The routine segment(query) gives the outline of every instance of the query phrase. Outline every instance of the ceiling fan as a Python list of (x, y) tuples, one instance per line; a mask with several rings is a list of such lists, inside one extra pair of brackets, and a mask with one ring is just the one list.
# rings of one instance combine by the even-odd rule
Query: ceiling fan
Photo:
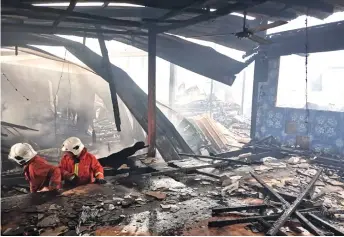
[[(288, 23), (289, 22), (280, 20), (267, 24), (258, 26), (255, 28), (248, 28), (246, 24), (246, 16), (247, 14), (245, 10), (244, 14), (243, 21), (243, 30), (239, 32), (231, 33), (218, 34), (208, 35), (198, 36), (199, 37), (216, 36), (220, 36), (233, 35), (240, 39), (246, 38), (251, 40), (259, 44), (269, 44), (273, 42), (254, 34), (256, 33), (268, 30), (269, 29), (277, 27)], [(193, 38), (197, 38), (197, 35), (196, 37), (191, 37)]]

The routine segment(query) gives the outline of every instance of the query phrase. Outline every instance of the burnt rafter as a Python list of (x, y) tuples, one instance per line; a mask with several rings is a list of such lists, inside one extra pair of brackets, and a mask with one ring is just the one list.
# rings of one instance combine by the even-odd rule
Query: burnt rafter
[(77, 1), (78, 0), (71, 0), (68, 7), (65, 12), (64, 14), (59, 15), (59, 17), (55, 20), (53, 24), (53, 28), (56, 28), (63, 19), (71, 13), (74, 9), (76, 5)]
[[(169, 1), (161, 1), (162, 3), (161, 4), (156, 2), (157, 1), (146, 1), (143, 3), (139, 1), (133, 0), (107, 0), (109, 1), (104, 1), (104, 5), (98, 7), (102, 8), (107, 7), (112, 7), (108, 5), (111, 3), (125, 3), (132, 4), (143, 5), (146, 7), (158, 9), (170, 10), (174, 10), (178, 11), (183, 6), (179, 6), (175, 4), (167, 4), (165, 3)], [(199, 14), (204, 14), (208, 13), (208, 10), (197, 8), (192, 8), (191, 6), (184, 10), (184, 11), (188, 13)], [(21, 3), (29, 4), (33, 4), (42, 3), (42, 1), (38, 0), (20, 0)], [(49, 0), (49, 3), (60, 3), (64, 1), (58, 0)], [(8, 1), (13, 1), (11, 0), (4, 0), (5, 2)], [(175, 1), (170, 1), (168, 2), (172, 3)], [(84, 0), (83, 2), (87, 2), (87, 1), (88, 0)], [(91, 0), (90, 0), (89, 2), (95, 2)]]
[[(97, 34), (100, 47), (103, 59), (103, 65), (106, 72), (106, 77), (105, 79), (109, 82), (110, 86), (110, 91), (112, 102), (113, 107), (114, 115), (117, 131), (121, 131), (121, 122), (119, 108), (118, 104), (116, 88), (116, 84), (113, 80), (113, 74), (111, 68), (111, 64), (109, 59), (108, 52), (103, 35), (100, 31)], [(99, 26), (97, 30), (100, 30)]]
[(198, 7), (208, 1), (210, 0), (198, 0), (191, 4), (188, 4), (181, 8), (180, 9), (172, 10), (169, 12), (158, 18), (157, 20), (160, 21), (166, 20), (173, 17), (178, 15), (189, 9), (194, 7)]
[(227, 15), (232, 12), (241, 11), (245, 10), (249, 8), (263, 3), (267, 1), (268, 0), (253, 0), (253, 1), (249, 3), (245, 2), (240, 2), (232, 4), (230, 4), (213, 12), (209, 12), (206, 14), (200, 15), (192, 18), (180, 23), (172, 24), (167, 26), (159, 27), (158, 30), (160, 33), (185, 27), (214, 19), (220, 16), (223, 16)]
[(46, 26), (30, 24), (16, 24), (4, 23), (3, 22), (1, 31), (4, 32), (26, 32), (30, 33), (49, 34), (59, 34), (74, 35), (78, 36), (80, 35), (84, 36), (85, 34), (83, 33), (100, 33), (108, 35), (139, 35), (144, 36), (148, 34), (141, 32), (129, 31), (125, 30), (121, 31), (119, 30), (115, 30), (88, 28), (66, 27), (61, 27), (59, 26), (55, 28), (53, 28), (50, 26)]
[[(74, 12), (69, 12), (69, 16), (73, 17), (86, 19), (100, 22), (104, 24), (111, 24), (114, 26), (137, 27), (142, 27), (142, 23), (137, 21), (123, 20), (110, 18), (92, 14), (86, 13), (77, 12), (73, 11)], [(46, 14), (63, 15), (65, 14), (67, 10), (58, 9), (47, 7), (28, 5), (30, 4), (17, 4), (9, 2), (4, 2), (6, 3), (2, 3), (2, 9), (11, 8), (18, 10), (28, 10), (32, 11), (36, 14)]]
[[(45, 21), (53, 22), (56, 20), (56, 16), (51, 14), (39, 13), (37, 13), (33, 11), (23, 9), (3, 10), (2, 8), (1, 14), (2, 12), (2, 17), (3, 19), (8, 18), (19, 15), (31, 19), (36, 20), (40, 20), (44, 21), (45, 24), (47, 22)], [(63, 23), (73, 23), (73, 25), (79, 25), (83, 27), (92, 27), (92, 29), (94, 25), (97, 25), (104, 26), (119, 29), (118, 25), (116, 25), (110, 22), (106, 22), (102, 21), (89, 19), (79, 18), (68, 16), (67, 16), (63, 19)], [(127, 27), (122, 27), (125, 28)]]
[(332, 4), (326, 3), (326, 1), (316, 0), (309, 1), (293, 0), (274, 0), (274, 1), (287, 4), (288, 5), (293, 5), (306, 8), (312, 10), (317, 10), (329, 13), (333, 13), (334, 9)]

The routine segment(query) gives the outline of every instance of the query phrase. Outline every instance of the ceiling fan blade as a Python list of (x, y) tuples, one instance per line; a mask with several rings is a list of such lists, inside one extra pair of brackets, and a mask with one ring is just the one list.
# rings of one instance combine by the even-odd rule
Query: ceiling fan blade
[(262, 37), (255, 35), (250, 35), (252, 36), (248, 37), (249, 39), (257, 43), (262, 44), (266, 44), (264, 45), (268, 44), (270, 44), (273, 42)]
[(217, 34), (212, 34), (206, 35), (190, 36), (186, 36), (189, 38), (196, 38), (209, 37), (224, 36), (230, 35), (234, 35), (237, 33), (221, 33)]
[(272, 28), (273, 28), (289, 23), (286, 21), (279, 20), (274, 22), (273, 22), (269, 24), (259, 26), (255, 28), (251, 29), (248, 29), (253, 33), (264, 31)]

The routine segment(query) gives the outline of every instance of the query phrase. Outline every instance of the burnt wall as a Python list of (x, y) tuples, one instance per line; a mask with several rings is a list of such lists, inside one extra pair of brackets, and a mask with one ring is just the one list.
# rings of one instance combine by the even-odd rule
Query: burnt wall
[(272, 135), (284, 145), (291, 146), (298, 145), (305, 149), (309, 149), (313, 151), (329, 154), (344, 155), (344, 112), (337, 112), (317, 110), (309, 110), (301, 109), (276, 107), (277, 90), (279, 70), (279, 58), (272, 58), (265, 60), (257, 71), (266, 71), (266, 73), (262, 73), (254, 80), (257, 80), (257, 98), (253, 101), (256, 108), (256, 116), (254, 136), (257, 140)]

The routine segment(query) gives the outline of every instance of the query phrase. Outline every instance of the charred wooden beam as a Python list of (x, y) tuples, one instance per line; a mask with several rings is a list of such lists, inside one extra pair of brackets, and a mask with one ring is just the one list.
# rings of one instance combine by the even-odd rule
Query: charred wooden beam
[(236, 157), (242, 154), (244, 154), (252, 151), (252, 149), (250, 148), (242, 148), (242, 149), (221, 153), (214, 155), (217, 157), (221, 157), (225, 158)]
[(230, 165), (230, 162), (220, 162), (218, 163), (212, 164), (199, 166), (191, 167), (184, 167), (176, 169), (174, 169), (163, 171), (159, 171), (148, 174), (148, 175), (153, 176), (172, 174), (179, 173), (177, 172), (186, 173), (192, 172), (198, 169), (211, 168), (213, 168), (226, 167)]
[(103, 65), (107, 73), (107, 78), (105, 78), (108, 82), (110, 87), (110, 91), (112, 103), (114, 114), (116, 126), (117, 131), (121, 131), (121, 121), (120, 117), (119, 108), (117, 97), (117, 94), (116, 85), (113, 79), (113, 77), (110, 60), (109, 61), (108, 51), (106, 47), (105, 41), (103, 36), (102, 33), (98, 33), (98, 40), (102, 54), (103, 58)]
[(260, 204), (262, 205), (253, 205), (245, 206), (229, 207), (225, 207), (213, 208), (212, 211), (212, 216), (215, 216), (221, 213), (237, 211), (250, 210), (259, 210), (263, 209), (272, 208), (273, 206), (265, 204)]
[[(278, 219), (281, 215), (279, 214), (272, 214), (274, 215), (255, 216), (239, 218), (232, 219), (228, 219), (212, 221), (208, 222), (208, 226), (211, 227), (223, 227), (225, 226), (238, 224), (247, 223), (257, 222), (259, 219), (263, 219), (266, 221), (270, 221), (268, 220), (274, 221)], [(305, 210), (300, 210), (299, 212), (303, 214), (307, 213), (309, 211)], [(320, 211), (314, 211), (313, 214), (316, 213), (320, 213)]]
[[(262, 218), (258, 219), (257, 218), (257, 222), (263, 226), (264, 228), (269, 229), (271, 228), (272, 224)], [(289, 235), (284, 232), (280, 230), (279, 230), (277, 234), (279, 236), (287, 236)]]
[[(276, 198), (283, 204), (284, 208), (289, 208), (290, 206), (289, 202), (288, 202), (279, 194), (272, 188), (263, 181), (259, 175), (254, 173), (255, 172), (250, 172), (253, 177), (267, 190), (270, 196), (274, 196)], [(296, 216), (299, 220), (305, 227), (305, 228), (313, 234), (319, 236), (323, 236), (324, 234), (323, 232), (316, 227), (303, 216), (299, 211), (295, 211), (295, 214)]]
[(295, 215), (297, 218), (309, 232), (317, 236), (325, 236), (325, 233), (316, 227), (313, 223), (308, 220), (307, 219), (303, 214), (298, 211), (295, 211)]
[(155, 30), (149, 29), (148, 46), (148, 135), (148, 142), (149, 146), (148, 151), (148, 157), (155, 157), (156, 153), (156, 46), (156, 38), (157, 36)]
[(19, 125), (14, 124), (2, 121), (1, 122), (1, 126), (12, 127), (10, 128), (15, 128), (23, 130), (38, 131), (36, 132), (40, 131), (32, 128), (30, 128), (25, 126)]
[(278, 231), (284, 224), (293, 212), (294, 212), (301, 202), (306, 196), (320, 176), (322, 170), (321, 168), (313, 178), (312, 180), (304, 190), (298, 197), (290, 206), (289, 208), (284, 211), (284, 212), (273, 225), (271, 229), (267, 232), (267, 235), (276, 235)]
[(266, 184), (260, 176), (254, 172), (251, 171), (250, 173), (258, 182), (259, 183), (266, 189), (270, 196), (276, 197), (283, 205), (288, 207), (290, 206), (288, 202), (272, 188)]
[(207, 172), (204, 172), (200, 170), (195, 170), (195, 173), (202, 175), (211, 177), (216, 179), (220, 179), (221, 177), (221, 176)]
[(274, 214), (274, 215), (256, 216), (240, 218), (231, 219), (221, 220), (211, 221), (208, 223), (208, 227), (223, 227), (225, 226), (238, 224), (255, 222), (260, 219), (269, 220), (277, 220), (280, 215)]
[(344, 236), (344, 232), (337, 227), (323, 220), (314, 214), (312, 213), (308, 213), (306, 216), (314, 222), (328, 230), (332, 232), (334, 235), (339, 236)]
[(247, 158), (251, 161), (254, 162), (259, 161), (263, 158), (271, 156), (272, 157), (281, 158), (285, 155), (282, 155), (280, 151), (276, 150), (272, 150), (270, 151), (264, 152), (256, 154), (249, 155), (245, 156), (242, 156), (242, 158)]
[[(276, 191), (277, 193), (283, 197), (286, 201), (291, 202), (295, 201), (297, 198), (297, 197), (289, 193), (288, 193), (281, 191)], [(265, 188), (260, 186), (252, 185), (251, 185), (247, 183), (250, 187), (251, 186), (256, 189), (260, 192), (264, 193), (265, 195), (269, 195), (269, 194)], [(305, 200), (302, 200), (301, 205), (304, 206), (309, 207), (313, 206), (314, 203), (311, 201), (307, 199), (303, 199)], [(274, 197), (269, 197), (277, 201), (279, 201), (278, 199)]]
[(197, 158), (202, 158), (207, 159), (218, 160), (227, 161), (238, 164), (243, 165), (247, 165), (250, 163), (240, 160), (236, 160), (228, 158), (223, 158), (211, 156), (198, 155), (194, 154), (179, 153), (180, 156), (185, 156)]
[(116, 176), (116, 175), (129, 173), (129, 175), (138, 175), (151, 173), (156, 171), (156, 170), (150, 167), (138, 167), (140, 168), (130, 169), (119, 169), (121, 170), (115, 169), (104, 169), (104, 174), (106, 177), (109, 176)]

